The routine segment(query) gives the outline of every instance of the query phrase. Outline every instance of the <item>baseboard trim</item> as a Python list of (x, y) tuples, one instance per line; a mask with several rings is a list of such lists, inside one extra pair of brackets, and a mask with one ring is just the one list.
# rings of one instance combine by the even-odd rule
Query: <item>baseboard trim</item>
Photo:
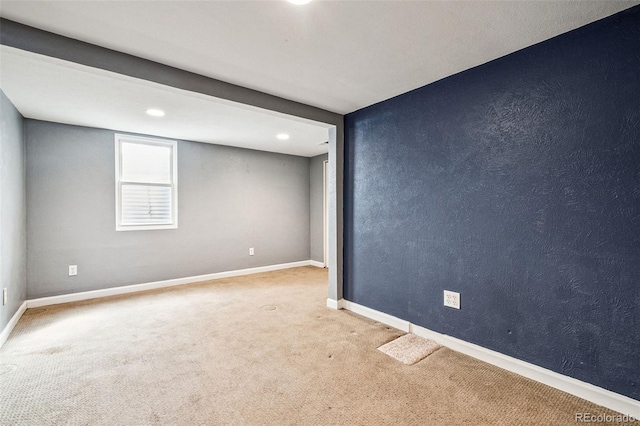
[(305, 266), (310, 266), (310, 260), (301, 261), (253, 268), (215, 273), (203, 275), (131, 285), (110, 288), (90, 291), (73, 293), (62, 295), (32, 299), (26, 301), (27, 308), (33, 308), (79, 301), (111, 296), (120, 295), (144, 291), (182, 285), (212, 280), (260, 273)]
[(325, 267), (324, 263), (312, 260), (309, 261), (311, 266), (314, 266), (318, 268), (323, 268)]
[(27, 308), (27, 303), (25, 300), (11, 318), (0, 334), (0, 349), (8, 338), (10, 334), (17, 324), (19, 320), (26, 310)]
[(328, 307), (335, 310), (339, 310), (344, 309), (344, 299), (336, 300), (328, 298), (327, 299), (327, 307)]
[(369, 308), (350, 301), (344, 300), (343, 304), (345, 309), (366, 317), (408, 333), (410, 329), (410, 323), (397, 317)]
[(345, 309), (403, 331), (412, 333), (435, 341), (456, 351), (533, 380), (626, 415), (640, 419), (640, 401), (636, 400), (599, 387), (552, 371), (489, 349), (415, 325), (407, 321), (373, 309), (348, 301), (344, 300), (343, 305)]

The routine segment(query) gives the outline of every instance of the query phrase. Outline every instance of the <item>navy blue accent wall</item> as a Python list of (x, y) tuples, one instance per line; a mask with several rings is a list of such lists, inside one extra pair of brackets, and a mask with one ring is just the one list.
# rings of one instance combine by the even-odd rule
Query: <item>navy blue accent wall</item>
[[(640, 6), (459, 74), (345, 116), (345, 299), (639, 400), (640, 397)], [(461, 292), (461, 311), (443, 307), (443, 289)]]

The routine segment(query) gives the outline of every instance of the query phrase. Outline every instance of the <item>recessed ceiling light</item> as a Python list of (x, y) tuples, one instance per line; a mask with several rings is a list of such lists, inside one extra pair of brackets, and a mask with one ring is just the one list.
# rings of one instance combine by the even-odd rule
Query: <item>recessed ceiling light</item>
[(291, 137), (289, 135), (284, 133), (280, 133), (279, 135), (278, 133), (276, 137), (281, 140), (287, 140)]
[(149, 109), (145, 112), (149, 115), (157, 117), (161, 117), (165, 115), (164, 111), (157, 109)]
[(289, 3), (297, 5), (303, 5), (308, 3), (312, 0), (287, 0)]

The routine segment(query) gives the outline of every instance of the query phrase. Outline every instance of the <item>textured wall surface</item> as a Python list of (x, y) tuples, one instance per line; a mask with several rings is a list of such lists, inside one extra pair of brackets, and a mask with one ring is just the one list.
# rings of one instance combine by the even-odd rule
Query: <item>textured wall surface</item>
[[(115, 232), (115, 198), (114, 131), (26, 120), (27, 168), (28, 297), (32, 298), (90, 290), (305, 260), (309, 260), (309, 159), (300, 157), (183, 141), (178, 141), (178, 230), (164, 230)], [(78, 264), (78, 276), (68, 277), (69, 264)], [(249, 247), (255, 247), (255, 256), (248, 256)]]
[(324, 262), (324, 243), (323, 239), (324, 233), (323, 207), (324, 191), (324, 182), (323, 165), (324, 161), (328, 160), (328, 153), (310, 158), (310, 259), (319, 262)]
[(3, 306), (0, 300), (0, 330), (1, 332), (26, 298), (26, 197), (24, 123), (23, 117), (0, 89), (0, 119), (1, 123), (0, 136), (0, 298), (2, 288), (8, 288), (8, 302)]
[[(346, 116), (345, 229), (345, 298), (429, 328), (640, 400), (640, 7), (630, 10), (454, 76), (356, 112)], [(443, 307), (443, 289), (461, 292), (461, 311)]]

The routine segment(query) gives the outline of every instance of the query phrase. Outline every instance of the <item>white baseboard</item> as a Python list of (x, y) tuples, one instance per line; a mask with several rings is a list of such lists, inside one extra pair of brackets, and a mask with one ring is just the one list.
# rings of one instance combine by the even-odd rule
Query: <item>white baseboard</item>
[(25, 300), (21, 305), (4, 328), (0, 334), (0, 349), (8, 338), (10, 334), (27, 308), (27, 303)]
[(409, 322), (396, 317), (370, 308), (345, 300), (343, 303), (345, 309), (366, 317), (408, 333), (410, 329), (410, 324)]
[(344, 309), (344, 299), (336, 300), (328, 298), (327, 299), (327, 307), (328, 307), (335, 310), (339, 310)]
[(324, 268), (325, 267), (324, 263), (312, 260), (310, 260), (310, 265), (313, 266), (320, 268)]
[(412, 333), (435, 341), (456, 351), (552, 387), (620, 413), (640, 419), (640, 401), (613, 392), (596, 386), (552, 371), (486, 348), (418, 326), (404, 320), (352, 302), (344, 300), (343, 308), (406, 332)]
[(230, 271), (175, 279), (123, 286), (90, 291), (26, 300), (27, 308), (32, 308), (78, 301), (110, 296), (119, 295), (150, 290), (218, 279), (240, 276), (304, 266), (310, 266), (310, 260), (296, 262)]

